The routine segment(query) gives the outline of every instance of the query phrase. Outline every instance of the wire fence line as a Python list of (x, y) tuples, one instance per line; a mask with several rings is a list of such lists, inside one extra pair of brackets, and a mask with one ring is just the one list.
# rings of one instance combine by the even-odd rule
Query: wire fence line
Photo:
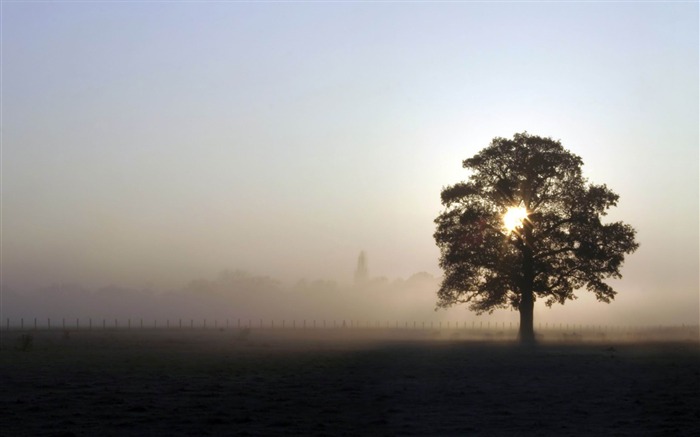
[[(404, 321), (341, 319), (330, 320), (326, 319), (256, 319), (248, 318), (222, 319), (148, 319), (140, 318), (136, 319), (78, 318), (72, 319), (62, 318), (57, 320), (49, 318), (17, 319), (6, 318), (5, 322), (0, 329), (5, 330), (72, 330), (157, 329), (283, 329), (387, 329), (456, 331), (461, 330), (484, 331), (513, 331), (519, 329), (519, 322), (477, 321)], [(671, 325), (623, 325), (552, 323), (536, 323), (535, 329), (541, 331), (577, 331), (619, 333), (644, 330), (665, 329), (699, 329), (698, 325), (679, 324)]]

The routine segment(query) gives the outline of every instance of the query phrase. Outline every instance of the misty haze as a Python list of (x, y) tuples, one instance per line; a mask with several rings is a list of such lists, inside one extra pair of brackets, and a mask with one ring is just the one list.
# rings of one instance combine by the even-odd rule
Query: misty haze
[(121, 320), (123, 324), (129, 319), (135, 320), (145, 319), (150, 326), (155, 320), (160, 322), (196, 319), (198, 326), (207, 318), (210, 322), (242, 319), (247, 323), (252, 318), (257, 326), (261, 318), (267, 326), (275, 320), (280, 324), (285, 319), (291, 324), (293, 320), (342, 321), (360, 320), (364, 323), (400, 319), (402, 323), (407, 320), (438, 320), (446, 316), (433, 312), (438, 279), (425, 272), (419, 272), (406, 279), (389, 280), (384, 277), (351, 279), (342, 285), (334, 281), (318, 279), (309, 280), (303, 279), (291, 285), (286, 285), (271, 277), (254, 275), (247, 271), (221, 271), (215, 278), (193, 280), (178, 289), (167, 291), (147, 289), (131, 289), (114, 285), (92, 290), (77, 285), (59, 284), (23, 293), (5, 290), (4, 300), (7, 310), (4, 315), (16, 324), (22, 318), (28, 321), (37, 316), (44, 326), (50, 317), (55, 321), (67, 318), (73, 326), (77, 318), (100, 320)]
[(700, 182), (698, 2), (509, 3), (353, 2), (1, 2), (2, 198), (0, 284), (0, 428), (6, 436), (159, 435), (694, 435), (700, 424)]

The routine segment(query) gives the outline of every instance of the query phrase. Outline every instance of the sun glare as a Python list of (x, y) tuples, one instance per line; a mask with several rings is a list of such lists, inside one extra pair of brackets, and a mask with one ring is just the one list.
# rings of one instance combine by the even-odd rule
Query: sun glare
[(527, 210), (522, 207), (509, 207), (503, 217), (504, 226), (508, 233), (514, 232), (517, 228), (521, 227), (523, 222), (527, 217)]

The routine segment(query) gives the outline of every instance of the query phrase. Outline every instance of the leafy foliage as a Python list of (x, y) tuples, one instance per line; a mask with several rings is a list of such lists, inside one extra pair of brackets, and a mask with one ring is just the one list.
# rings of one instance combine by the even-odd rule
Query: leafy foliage
[[(616, 205), (619, 196), (604, 185), (590, 184), (581, 174), (582, 159), (564, 148), (559, 141), (522, 133), (514, 135), (513, 139), (495, 138), (488, 147), (463, 162), (463, 167), (471, 171), (469, 180), (444, 188), (440, 196), (445, 209), (435, 220), (437, 226), (434, 237), (441, 252), (440, 264), (445, 273), (438, 295), (438, 308), (466, 302), (477, 313), (490, 312), (498, 308), (520, 308), (522, 297), (544, 298), (548, 306), (576, 298), (574, 291), (584, 287), (595, 294), (599, 301), (610, 302), (617, 293), (603, 281), (610, 277), (619, 278), (624, 256), (636, 250), (635, 229), (621, 222), (603, 223), (601, 219), (609, 208)], [(529, 216), (515, 232), (509, 232), (503, 228), (502, 218), (508, 207), (525, 207)]]

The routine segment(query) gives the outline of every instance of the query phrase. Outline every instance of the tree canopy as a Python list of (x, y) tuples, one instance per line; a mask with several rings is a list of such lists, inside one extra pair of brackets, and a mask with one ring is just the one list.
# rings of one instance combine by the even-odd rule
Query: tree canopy
[[(620, 270), (625, 256), (638, 248), (633, 227), (622, 222), (603, 223), (601, 219), (611, 207), (616, 206), (619, 196), (606, 186), (589, 183), (582, 175), (582, 159), (564, 148), (559, 141), (519, 132), (511, 139), (495, 137), (490, 145), (472, 157), (463, 161), (463, 167), (470, 171), (469, 180), (442, 189), (441, 197), (445, 209), (435, 220), (437, 227), (434, 237), (441, 252), (440, 265), (445, 274), (438, 295), (438, 308), (464, 303), (479, 314), (508, 306), (521, 312), (521, 337), (532, 338), (532, 304), (538, 298), (544, 299), (548, 306), (576, 298), (574, 291), (586, 287), (600, 301), (609, 303), (617, 294), (604, 280), (611, 277), (621, 278)], [(516, 208), (522, 212), (514, 229), (506, 229), (503, 216)]]

